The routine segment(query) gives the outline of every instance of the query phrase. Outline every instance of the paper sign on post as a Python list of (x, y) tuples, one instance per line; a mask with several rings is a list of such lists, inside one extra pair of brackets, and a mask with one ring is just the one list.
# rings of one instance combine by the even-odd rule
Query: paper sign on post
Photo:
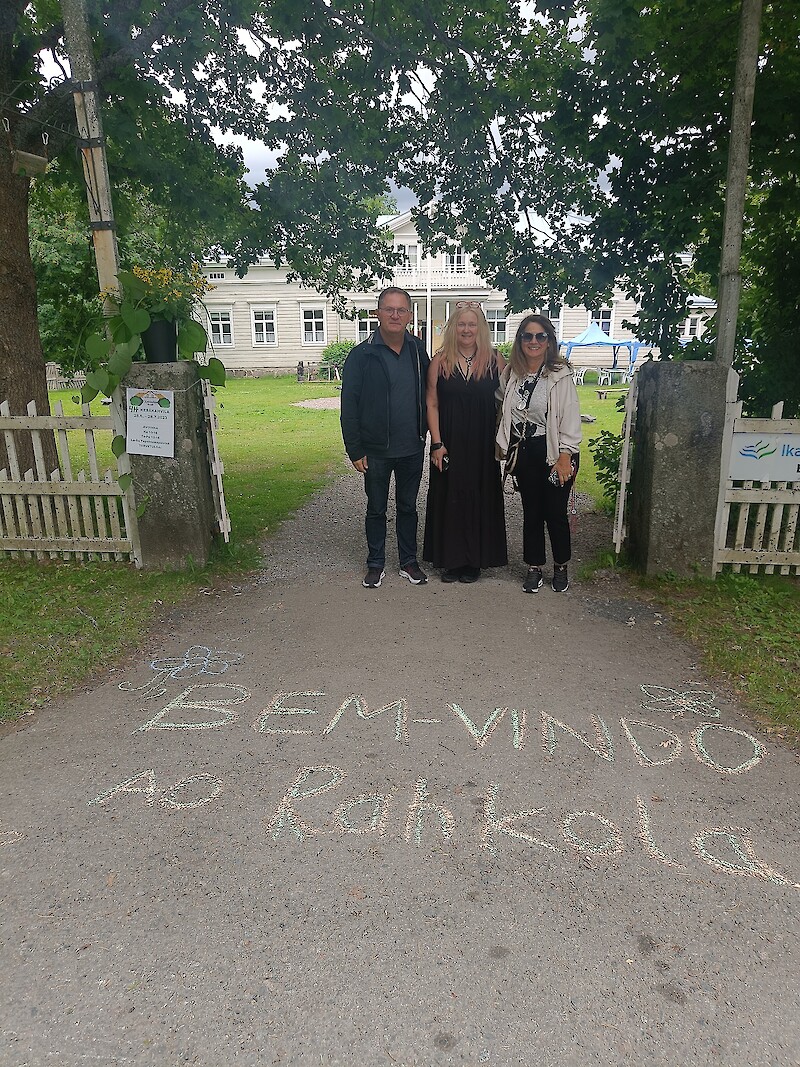
[(126, 399), (127, 428), (126, 433), (126, 451), (130, 454), (160, 456), (174, 458), (174, 391), (126, 388)]

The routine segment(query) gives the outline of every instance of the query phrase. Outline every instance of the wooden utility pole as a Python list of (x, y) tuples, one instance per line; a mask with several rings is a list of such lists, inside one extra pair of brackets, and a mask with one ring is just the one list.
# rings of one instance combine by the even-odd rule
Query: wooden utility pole
[(730, 367), (733, 361), (741, 288), (740, 262), (749, 157), (750, 136), (757, 66), (762, 0), (742, 0), (737, 60), (734, 88), (724, 214), (717, 316), (717, 334), (714, 361)]
[[(116, 290), (119, 261), (110, 185), (97, 91), (92, 45), (86, 13), (85, 0), (60, 0), (71, 67), (74, 100), (79, 134), (78, 144), (81, 150), (99, 285), (101, 292)], [(110, 314), (115, 309), (107, 302), (107, 310)]]

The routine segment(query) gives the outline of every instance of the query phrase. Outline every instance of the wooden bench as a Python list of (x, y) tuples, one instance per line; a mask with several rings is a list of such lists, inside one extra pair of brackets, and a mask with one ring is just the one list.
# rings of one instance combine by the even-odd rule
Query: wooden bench
[(624, 394), (628, 392), (627, 388), (598, 388), (596, 391), (599, 399), (602, 400), (606, 398), (610, 394)]

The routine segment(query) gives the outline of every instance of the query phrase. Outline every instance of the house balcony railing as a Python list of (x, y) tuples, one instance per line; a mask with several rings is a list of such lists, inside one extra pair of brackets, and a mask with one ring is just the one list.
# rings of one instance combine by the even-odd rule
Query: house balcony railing
[(491, 290), (491, 286), (470, 268), (460, 271), (420, 268), (402, 268), (396, 268), (393, 279), (395, 284), (407, 290), (418, 290), (427, 291), (429, 277), (432, 291), (458, 292), (464, 289), (482, 289)]

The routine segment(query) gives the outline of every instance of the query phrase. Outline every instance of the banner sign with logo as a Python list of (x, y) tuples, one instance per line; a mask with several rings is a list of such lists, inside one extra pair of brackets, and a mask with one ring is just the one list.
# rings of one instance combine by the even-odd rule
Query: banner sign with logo
[(784, 433), (771, 433), (733, 432), (729, 476), (733, 480), (763, 482), (772, 481), (795, 482), (800, 481), (800, 434)]
[(130, 454), (159, 456), (174, 458), (174, 391), (127, 388), (126, 393), (127, 424), (126, 431), (126, 451)]

